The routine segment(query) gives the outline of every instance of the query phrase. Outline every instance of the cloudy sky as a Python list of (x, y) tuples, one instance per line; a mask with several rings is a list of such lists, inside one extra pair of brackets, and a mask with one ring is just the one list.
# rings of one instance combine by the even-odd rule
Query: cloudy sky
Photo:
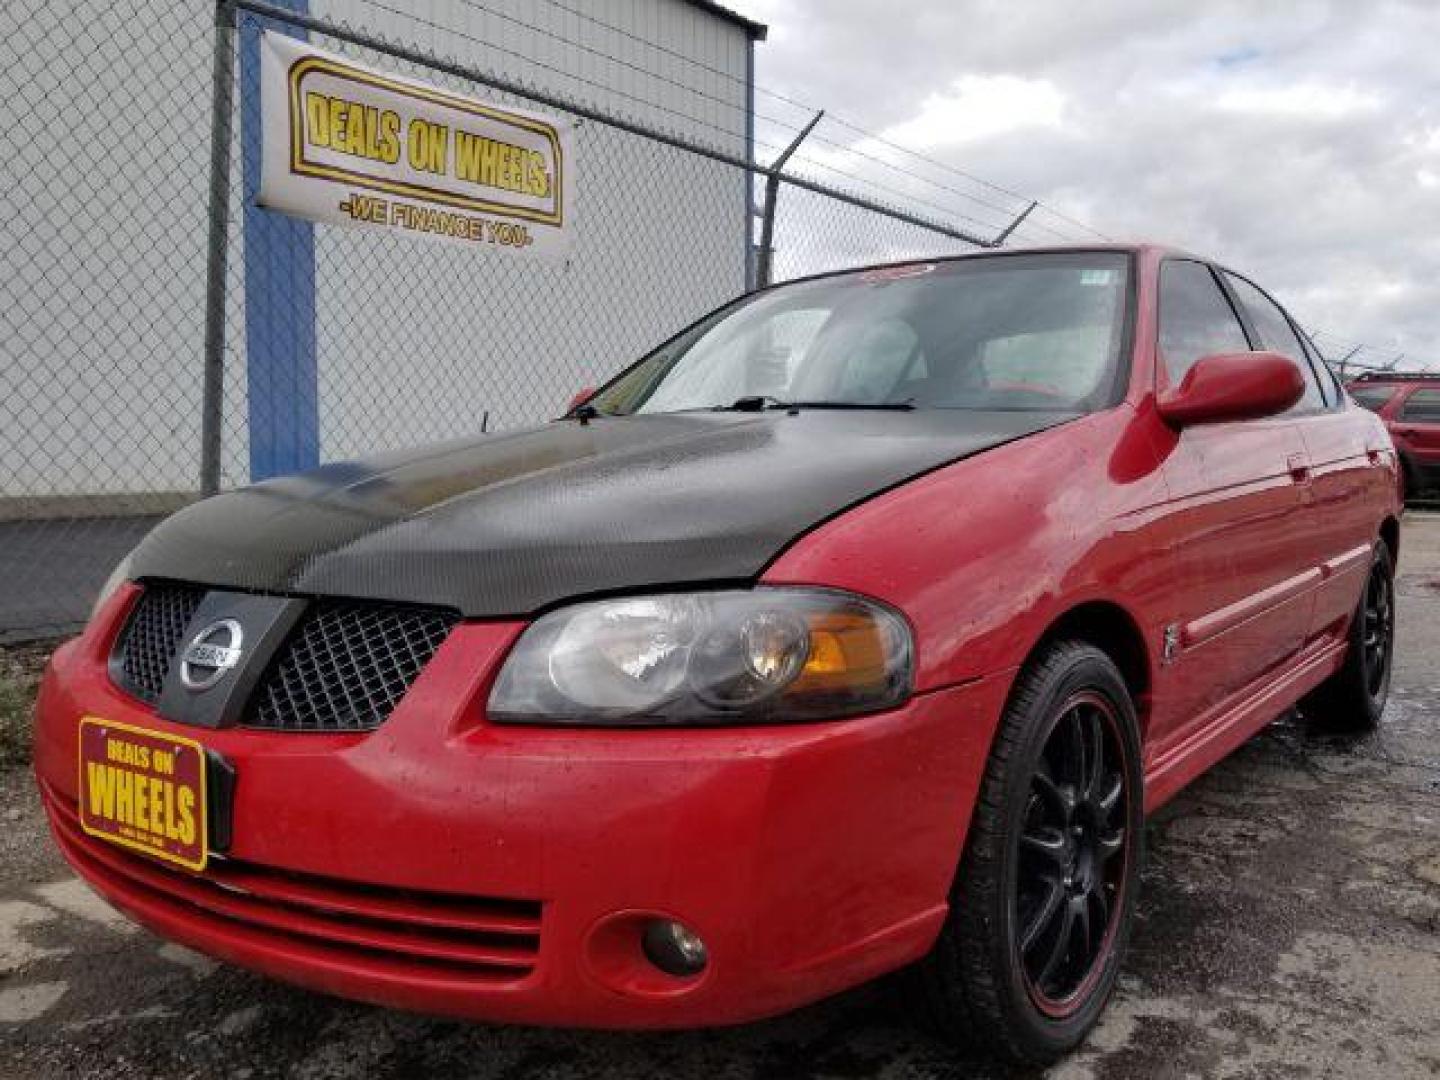
[[(757, 82), (772, 91), (820, 106), (890, 141), (1043, 202), (1115, 238), (1146, 238), (1172, 243), (1218, 258), (1270, 288), (1333, 354), (1344, 341), (1367, 341), (1371, 361), (1404, 351), (1403, 367), (1440, 366), (1440, 0), (1207, 0), (1098, 0), (1092, 3), (986, 0), (735, 0), (734, 6), (771, 25), (770, 39), (757, 50)], [(812, 152), (830, 165), (987, 218), (998, 214), (967, 195), (1004, 208), (1006, 196), (827, 122), (820, 130), (833, 143), (857, 145), (866, 158), (817, 143)], [(786, 101), (761, 93), (756, 111), (784, 120), (800, 115)], [(894, 166), (912, 168), (945, 188), (906, 181)], [(1051, 216), (1038, 219), (1078, 237), (1082, 231)], [(760, 123), (761, 138), (782, 134)]]

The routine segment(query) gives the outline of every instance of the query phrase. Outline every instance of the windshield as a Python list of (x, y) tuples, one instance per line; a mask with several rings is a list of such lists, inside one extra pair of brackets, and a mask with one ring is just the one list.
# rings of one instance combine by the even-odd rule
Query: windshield
[(1090, 411), (1113, 403), (1119, 395), (1130, 260), (1122, 253), (1078, 252), (990, 257), (893, 267), (829, 277), (769, 290), (709, 317), (654, 352), (600, 391), (590, 402), (599, 413), (615, 415), (735, 407), (833, 406)]

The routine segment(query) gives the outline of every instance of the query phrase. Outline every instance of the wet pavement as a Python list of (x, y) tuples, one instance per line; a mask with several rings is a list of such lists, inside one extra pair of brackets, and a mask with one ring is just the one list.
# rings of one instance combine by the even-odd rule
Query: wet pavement
[[(1054, 1078), (1247, 1077), (1440, 1077), (1440, 676), (1440, 515), (1413, 514), (1405, 526), (1399, 577), (1400, 645), (1391, 706), (1380, 734), (1360, 740), (1319, 737), (1294, 716), (1279, 721), (1176, 799), (1152, 821), (1137, 929), (1119, 994), (1087, 1046), (1048, 1074)], [(209, 1077), (809, 1077), (981, 1077), (1005, 1075), (912, 1031), (881, 983), (779, 1019), (730, 1030), (652, 1036), (513, 1029), (458, 1024), (354, 1005), (288, 988), (170, 946), (123, 922), (73, 878), (50, 848), (27, 772), (0, 775), (0, 1076)]]

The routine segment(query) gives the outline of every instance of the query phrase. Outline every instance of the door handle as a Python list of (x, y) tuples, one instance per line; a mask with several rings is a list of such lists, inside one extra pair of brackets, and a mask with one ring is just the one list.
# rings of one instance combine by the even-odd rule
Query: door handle
[(1307, 481), (1310, 475), (1310, 468), (1305, 456), (1296, 454), (1287, 457), (1287, 468), (1293, 481), (1299, 483)]

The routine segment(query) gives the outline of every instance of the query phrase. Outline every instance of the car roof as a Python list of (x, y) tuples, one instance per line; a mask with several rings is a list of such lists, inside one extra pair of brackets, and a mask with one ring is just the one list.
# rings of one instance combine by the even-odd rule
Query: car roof
[(1346, 382), (1347, 388), (1376, 387), (1387, 389), (1394, 389), (1406, 386), (1429, 386), (1440, 383), (1440, 372), (1429, 373), (1418, 372), (1414, 373), (1367, 373)]

